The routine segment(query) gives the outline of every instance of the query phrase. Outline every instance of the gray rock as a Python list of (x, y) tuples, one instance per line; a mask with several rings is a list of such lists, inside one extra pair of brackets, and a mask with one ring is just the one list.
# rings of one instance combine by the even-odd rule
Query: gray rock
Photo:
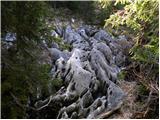
[(50, 53), (50, 57), (51, 55), (52, 61), (55, 63), (61, 56), (66, 62), (68, 60), (71, 55), (70, 54), (68, 51), (60, 51), (59, 49), (55, 48), (48, 48), (48, 49)]
[(52, 102), (49, 104), (54, 104), (56, 102), (61, 103), (62, 105), (57, 118), (91, 118), (89, 119), (95, 118), (105, 110), (111, 110), (117, 106), (123, 101), (124, 94), (122, 90), (116, 85), (117, 78), (117, 74), (120, 70), (119, 66), (122, 66), (125, 61), (125, 56), (123, 53), (123, 46), (127, 40), (122, 36), (117, 39), (113, 39), (107, 32), (103, 30), (99, 30), (91, 26), (82, 26), (76, 30), (72, 29), (72, 27), (68, 25), (65, 30), (63, 34), (64, 38), (63, 38), (65, 43), (68, 43), (73, 46), (72, 52), (65, 51), (61, 51), (57, 48), (53, 48), (49, 49), (51, 54), (52, 60), (56, 62), (53, 66), (52, 73), (55, 74), (53, 77), (60, 76), (58, 77), (63, 77), (66, 88), (60, 89), (52, 99)]
[(57, 43), (53, 42), (51, 45), (51, 48), (55, 48), (59, 49), (59, 47)]
[(75, 119), (79, 117), (78, 116), (77, 112), (73, 112), (71, 116), (71, 119)]
[(55, 30), (52, 30), (51, 32), (51, 36), (56, 37), (57, 39), (58, 35)]
[(68, 119), (69, 118), (66, 112), (62, 113), (62, 119)]
[(123, 66), (123, 65), (125, 62), (125, 57), (122, 52), (119, 52), (115, 57), (115, 62), (119, 67)]
[(4, 40), (10, 42), (12, 42), (16, 40), (16, 33), (7, 33)]
[(122, 102), (125, 95), (123, 91), (115, 84), (111, 82), (109, 87), (108, 90), (108, 94), (107, 92), (108, 96), (107, 94), (108, 98), (107, 101), (108, 99), (108, 104), (107, 108), (108, 110), (116, 107), (116, 105), (117, 107), (119, 103)]
[[(104, 96), (100, 98), (97, 99), (97, 101), (95, 100), (96, 102), (94, 104), (96, 104), (95, 107), (92, 108), (90, 111), (90, 112), (87, 118), (87, 119), (92, 119), (98, 116), (97, 115), (99, 115), (102, 112), (103, 112), (105, 108), (105, 104), (106, 104), (106, 97)], [(95, 109), (95, 108), (97, 108)], [(97, 102), (97, 103), (96, 103)]]
[(84, 25), (85, 33), (90, 37), (94, 36), (94, 34), (98, 32), (98, 29), (97, 28), (92, 26), (86, 25), (85, 27)]
[(82, 39), (82, 38), (78, 33), (73, 30), (72, 30), (71, 26), (67, 26), (64, 33), (64, 41), (67, 43), (72, 44), (73, 42), (77, 42), (77, 43), (83, 40)]
[(110, 65), (111, 61), (112, 63), (112, 52), (110, 48), (104, 43), (100, 42), (102, 43), (98, 43), (96, 44), (97, 50), (101, 51)]
[(101, 79), (104, 79), (105, 81), (110, 80), (114, 81), (115, 83), (116, 79), (116, 75), (114, 73), (116, 70), (108, 65), (106, 60), (103, 54), (98, 50), (94, 48), (93, 50), (92, 48), (91, 55), (91, 65), (94, 70), (97, 71), (97, 77)]
[(82, 27), (78, 29), (78, 33), (85, 39), (88, 39), (89, 38), (86, 33), (85, 29)]
[(86, 94), (84, 96), (83, 94), (82, 101), (83, 108), (86, 108), (90, 106), (93, 102), (94, 101), (92, 95), (90, 91), (88, 90)]
[(105, 31), (103, 30), (101, 30), (95, 34), (94, 37), (95, 39), (99, 41), (103, 41), (107, 43), (108, 44), (113, 40), (111, 36)]
[(82, 55), (82, 51), (78, 49), (75, 49), (72, 55), (68, 61), (67, 64), (67, 70), (69, 69), (70, 76), (68, 76), (68, 80), (69, 79), (71, 78), (71, 74), (73, 78), (72, 78), (75, 83), (75, 87), (79, 94), (86, 88), (88, 88), (89, 85), (92, 80), (91, 78), (92, 74), (93, 73), (89, 73), (91, 72), (85, 70), (84, 68), (83, 70), (82, 64), (80, 60), (80, 58)]
[(55, 61), (60, 58), (62, 56), (62, 52), (59, 50), (55, 48), (50, 48), (48, 49), (49, 51), (53, 62), (57, 62)]

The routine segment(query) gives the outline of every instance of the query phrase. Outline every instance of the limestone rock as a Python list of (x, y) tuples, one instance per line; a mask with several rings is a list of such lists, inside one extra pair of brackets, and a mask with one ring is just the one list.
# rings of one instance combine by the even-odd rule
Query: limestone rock
[(65, 86), (64, 86), (52, 97), (51, 101), (47, 107), (46, 105), (46, 109), (52, 104), (59, 103), (61, 107), (57, 114), (57, 118), (96, 118), (98, 115), (107, 110), (107, 111), (112, 110), (122, 102), (125, 94), (116, 84), (117, 79), (118, 81), (117, 75), (121, 67), (125, 61), (125, 56), (123, 50), (124, 44), (127, 43), (123, 36), (121, 36), (117, 39), (113, 39), (105, 30), (100, 29), (100, 30), (94, 27), (88, 25), (77, 28), (77, 30), (73, 29), (69, 24), (64, 31), (62, 39), (63, 39), (64, 43), (67, 43), (73, 46), (73, 48), (71, 52), (66, 51), (62, 51), (57, 48), (49, 48), (53, 63), (53, 70), (52, 68), (53, 77), (59, 76), (59, 77), (63, 78)]
[(99, 41), (103, 41), (107, 43), (108, 44), (112, 41), (112, 37), (105, 31), (103, 30), (101, 30), (97, 32), (94, 36), (95, 39)]

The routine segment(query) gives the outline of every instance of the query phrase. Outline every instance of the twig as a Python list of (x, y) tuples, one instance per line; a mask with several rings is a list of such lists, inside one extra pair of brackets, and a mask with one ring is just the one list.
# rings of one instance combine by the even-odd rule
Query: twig
[(38, 111), (44, 108), (45, 107), (47, 107), (50, 103), (52, 99), (52, 96), (50, 96), (48, 103), (39, 108), (35, 109)]
[(18, 106), (22, 108), (23, 109), (27, 108), (31, 109), (35, 111), (38, 111), (49, 105), (52, 99), (52, 96), (50, 96), (50, 98), (48, 102), (48, 103), (41, 107), (36, 109), (37, 108), (30, 107), (26, 105), (23, 105), (18, 99), (11, 91), (10, 93), (11, 95), (14, 100)]
[(140, 77), (139, 82), (142, 83), (148, 90), (149, 85), (146, 83), (146, 79), (143, 77), (141, 76), (143, 75), (138, 75), (133, 69), (133, 72), (139, 79)]
[(159, 91), (158, 84), (157, 86), (155, 82), (155, 85), (151, 80), (150, 83), (150, 88), (156, 92), (158, 95)]
[(22, 108), (23, 109), (26, 107), (22, 104), (20, 102), (16, 96), (11, 92), (10, 93), (11, 95), (14, 100), (18, 106)]
[(103, 113), (96, 118), (99, 119), (107, 118), (112, 114), (119, 109), (120, 109), (121, 106), (123, 102), (122, 102), (120, 103), (116, 106), (116, 107), (109, 111), (105, 113)]
[(149, 111), (149, 107), (147, 107), (147, 108), (143, 115), (143, 117), (144, 119)]
[(11, 95), (14, 100), (18, 106), (22, 108), (23, 109), (27, 108), (35, 111), (36, 109), (32, 107), (26, 106), (28, 105), (23, 105), (18, 99), (11, 91), (10, 93)]

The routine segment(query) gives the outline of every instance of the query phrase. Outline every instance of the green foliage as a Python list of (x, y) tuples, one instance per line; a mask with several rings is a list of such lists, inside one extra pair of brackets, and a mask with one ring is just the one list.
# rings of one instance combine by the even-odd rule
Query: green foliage
[[(124, 5), (119, 3), (120, 2), (116, 2), (119, 0), (116, 1), (104, 0), (99, 0), (98, 3), (99, 3), (101, 7), (100, 8), (100, 13), (96, 16), (98, 16), (98, 20), (100, 20), (102, 24), (103, 21), (103, 24), (102, 25), (104, 26), (106, 22), (104, 21), (107, 19), (109, 19), (112, 14), (116, 12), (114, 11), (120, 10), (124, 8)], [(99, 17), (100, 15), (100, 19)]]
[(117, 3), (124, 4), (131, 2), (128, 0), (116, 0), (115, 5), (119, 4)]
[(117, 76), (119, 78), (117, 79), (124, 80), (125, 78), (126, 72), (124, 71), (120, 71), (122, 72), (119, 72)]
[[(37, 79), (39, 79), (38, 82), (40, 83), (37, 83), (37, 87), (35, 88), (40, 87), (41, 89), (40, 88), (41, 92), (41, 96), (39, 96), (44, 98), (49, 96), (49, 92), (48, 87), (49, 82), (51, 79), (51, 75), (50, 77), (49, 73), (51, 69), (51, 65), (47, 64), (42, 64), (44, 65), (40, 65), (39, 68)], [(36, 91), (36, 92), (38, 91), (34, 90), (32, 91)], [(36, 86), (35, 84), (34, 88)]]
[(127, 34), (132, 34), (132, 38), (137, 42), (131, 50), (130, 53), (134, 54), (133, 59), (144, 62), (145, 63), (157, 64), (158, 62), (158, 31), (159, 33), (158, 26), (159, 25), (158, 18), (158, 1), (156, 0), (146, 0), (140, 1), (142, 0), (137, 0), (132, 2), (128, 0), (117, 0), (116, 3), (117, 4), (118, 3), (125, 4), (125, 6), (123, 10), (121, 11), (119, 11), (110, 16), (110, 18), (106, 20), (106, 22), (105, 26), (110, 26), (111, 24), (112, 28), (114, 28), (119, 29), (124, 27), (129, 28), (126, 30), (130, 32)]
[[(1, 5), (2, 9), (2, 37), (4, 37), (8, 31), (9, 32), (16, 33), (16, 40), (13, 46), (8, 49), (6, 49), (5, 45), (2, 40), (2, 75), (1, 84), (2, 106), (2, 118), (26, 118), (26, 107), (25, 107), (29, 98), (32, 97), (31, 99), (36, 100), (37, 91), (37, 87), (41, 87), (42, 95), (47, 96), (48, 94), (48, 88), (47, 86), (50, 79), (49, 72), (50, 66), (44, 65), (39, 64), (39, 58), (41, 54), (40, 44), (42, 39), (41, 40), (41, 36), (45, 36), (46, 29), (45, 18), (49, 17), (49, 12), (47, 8), (47, 4), (44, 2), (24, 2), (26, 1), (20, 2), (16, 1), (12, 2), (7, 1), (3, 1)], [(18, 100), (21, 105), (16, 104)]]
[(53, 93), (54, 93), (58, 90), (60, 89), (60, 88), (63, 84), (63, 80), (59, 78), (56, 78), (52, 80), (51, 83), (51, 88)]
[(136, 110), (142, 112), (142, 110), (146, 111), (146, 107), (143, 107), (147, 105), (147, 109), (151, 109), (153, 110), (146, 113), (145, 113), (147, 117), (145, 118), (157, 118), (158, 116), (158, 110), (157, 106), (159, 105), (158, 98), (159, 100), (158, 93), (159, 92), (155, 92), (154, 95), (155, 98), (153, 99), (153, 95), (149, 94), (152, 93), (152, 89), (153, 83), (157, 88), (159, 83), (158, 79), (159, 71), (158, 61), (159, 63), (159, 35), (158, 37), (159, 31), (159, 1), (157, 0), (133, 0), (135, 1), (129, 0), (116, 0), (116, 1), (115, 5), (120, 4), (124, 5), (125, 6), (121, 9), (120, 9), (110, 16), (110, 18), (106, 20), (106, 24), (105, 25), (106, 28), (116, 29), (116, 31), (121, 31), (117, 34), (119, 35), (120, 33), (124, 34), (130, 38), (129, 40), (133, 40), (134, 44), (135, 43), (133, 47), (131, 48), (129, 52), (134, 63), (132, 64), (134, 67), (135, 63), (137, 67), (132, 69), (135, 71), (140, 74), (137, 75), (134, 71), (133, 73), (129, 73), (129, 75), (132, 74), (138, 76), (138, 77), (134, 80), (139, 81), (140, 85), (138, 85), (138, 89), (136, 89), (138, 92), (138, 96), (137, 100), (142, 102), (143, 105), (140, 110)]
[[(103, 21), (107, 18), (105, 17), (109, 18), (110, 14), (114, 12), (112, 12), (113, 10), (113, 6), (114, 8), (113, 3), (115, 3), (111, 1), (107, 2), (108, 4), (104, 7), (103, 8), (100, 6), (103, 6), (101, 2), (97, 1), (50, 1), (50, 5), (51, 4), (53, 8), (58, 9), (61, 11), (65, 10), (64, 9), (64, 8), (68, 8), (74, 16), (74, 17), (83, 19), (84, 22), (88, 24), (101, 25), (103, 26), (105, 21)], [(71, 14), (69, 13), (65, 14), (64, 15), (62, 11), (60, 14), (65, 17), (69, 14)], [(59, 17), (59, 14), (58, 15)]]
[(141, 85), (138, 86), (138, 91), (139, 93), (137, 94), (141, 95), (145, 95), (149, 93), (147, 92), (149, 92), (145, 86), (141, 84)]
[(82, 17), (86, 23), (93, 23), (94, 18), (95, 14), (94, 9), (95, 11), (95, 8), (94, 1), (71, 1), (70, 3), (69, 1), (67, 5), (69, 9), (70, 9), (75, 13), (76, 13)]
[(71, 50), (72, 46), (70, 44), (64, 43), (66, 44), (63, 43), (61, 38), (57, 37), (58, 38), (54, 38), (54, 41), (59, 45), (60, 49), (65, 50), (66, 49), (67, 50)]
[(53, 42), (57, 43), (60, 49), (63, 50), (71, 50), (72, 48), (73, 47), (69, 44), (63, 42), (62, 38), (58, 37), (55, 37), (51, 36), (46, 38), (48, 38), (46, 41), (47, 45), (50, 47), (51, 47)]
[(64, 8), (62, 9), (66, 8), (70, 9), (73, 13), (74, 15), (79, 16), (87, 23), (89, 23), (93, 22), (95, 14), (94, 9), (95, 11), (95, 8), (94, 1), (49, 1), (49, 5), (50, 3), (51, 5), (54, 9)]
[(99, 24), (103, 26), (104, 26), (105, 22), (105, 19), (108, 19), (111, 14), (113, 13), (114, 8), (113, 4), (115, 3), (113, 1), (102, 0), (95, 2), (95, 5), (97, 5), (98, 3), (99, 7), (100, 8), (95, 8), (99, 10), (98, 11), (96, 14), (96, 16), (95, 16), (97, 21), (99, 21)]

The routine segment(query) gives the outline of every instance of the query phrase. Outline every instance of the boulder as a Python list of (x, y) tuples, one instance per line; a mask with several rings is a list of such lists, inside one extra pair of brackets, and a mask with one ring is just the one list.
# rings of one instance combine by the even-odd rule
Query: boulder
[(113, 40), (111, 36), (104, 30), (99, 30), (94, 36), (94, 38), (98, 41), (103, 41), (107, 43), (105, 44), (108, 44)]
[[(123, 100), (125, 94), (117, 84), (116, 86), (116, 81), (118, 80), (117, 75), (121, 67), (125, 61), (125, 56), (123, 53), (123, 48), (126, 41), (122, 35), (117, 39), (113, 39), (105, 30), (101, 29), (100, 30), (94, 27), (88, 25), (79, 27), (77, 30), (73, 29), (69, 24), (63, 32), (63, 37), (64, 43), (67, 43), (73, 46), (73, 48), (71, 52), (66, 51), (62, 51), (57, 48), (49, 48), (51, 54), (52, 60), (55, 64), (53, 66), (52, 73), (57, 74), (64, 79), (64, 86), (52, 97), (51, 102), (46, 105), (45, 108), (56, 103), (61, 103), (61, 107), (57, 114), (57, 118), (91, 118), (89, 119), (95, 118), (102, 113), (106, 111), (114, 110)], [(40, 106), (45, 104), (37, 104)], [(53, 76), (56, 77), (56, 75)]]

